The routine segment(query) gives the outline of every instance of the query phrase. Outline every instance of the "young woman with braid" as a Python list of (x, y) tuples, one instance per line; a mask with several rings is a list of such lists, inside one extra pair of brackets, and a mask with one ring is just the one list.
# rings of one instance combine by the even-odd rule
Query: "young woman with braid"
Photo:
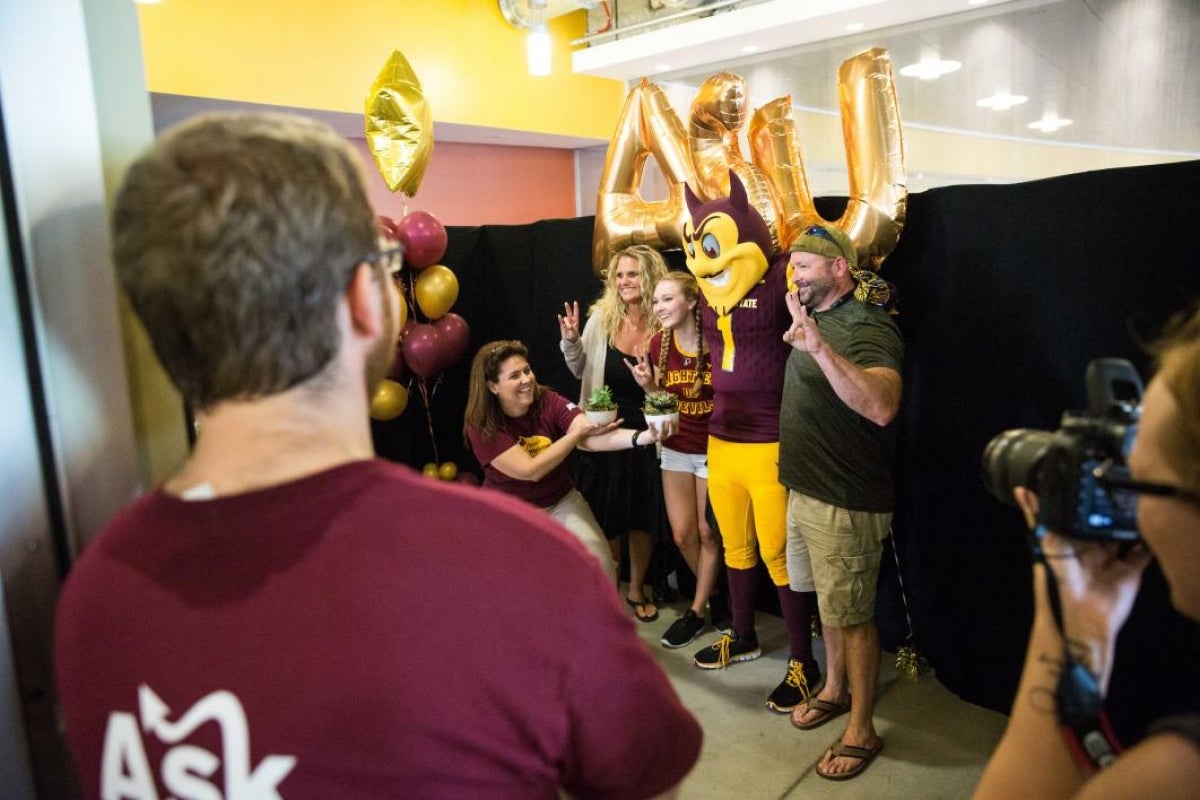
[(701, 337), (698, 281), (690, 273), (674, 271), (661, 278), (653, 289), (652, 309), (663, 329), (651, 339), (647, 353), (638, 356), (635, 362), (626, 362), (638, 384), (646, 391), (665, 390), (678, 397), (679, 430), (661, 450), (662, 487), (674, 541), (697, 582), (691, 607), (667, 629), (660, 642), (667, 648), (680, 648), (692, 642), (705, 628), (705, 607), (713, 593), (721, 565), (719, 543), (706, 518), (708, 420), (713, 408), (710, 357)]

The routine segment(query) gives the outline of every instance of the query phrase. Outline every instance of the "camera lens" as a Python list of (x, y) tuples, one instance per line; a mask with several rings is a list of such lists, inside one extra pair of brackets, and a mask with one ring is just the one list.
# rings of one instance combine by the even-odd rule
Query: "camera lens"
[(989, 492), (1000, 501), (1014, 505), (1013, 487), (1022, 486), (1038, 491), (1038, 473), (1045, 456), (1057, 443), (1056, 435), (1047, 431), (1028, 429), (1014, 429), (1003, 432), (992, 439), (984, 450), (982, 461), (984, 483)]

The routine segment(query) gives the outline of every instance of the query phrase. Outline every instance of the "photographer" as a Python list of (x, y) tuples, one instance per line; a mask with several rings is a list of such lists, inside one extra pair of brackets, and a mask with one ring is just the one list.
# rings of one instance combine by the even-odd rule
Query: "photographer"
[(1025, 665), (1009, 725), (980, 782), (976, 798), (1055, 797), (1195, 797), (1200, 785), (1200, 712), (1173, 716), (1151, 725), (1145, 739), (1123, 754), (1115, 743), (1102, 711), (1096, 708), (1095, 726), (1065, 725), (1064, 688), (1075, 688), (1074, 697), (1103, 699), (1110, 679), (1116, 636), (1129, 614), (1151, 553), (1157, 557), (1170, 588), (1172, 605), (1185, 616), (1200, 622), (1200, 309), (1178, 324), (1157, 350), (1158, 373), (1146, 391), (1137, 437), (1128, 459), (1132, 479), (1108, 483), (1137, 497), (1137, 525), (1142, 541), (1131, 549), (1112, 542), (1084, 542), (1036, 526), (1038, 497), (1022, 486), (1013, 493), (1035, 533), (1041, 553), (1034, 566), (1035, 616)]

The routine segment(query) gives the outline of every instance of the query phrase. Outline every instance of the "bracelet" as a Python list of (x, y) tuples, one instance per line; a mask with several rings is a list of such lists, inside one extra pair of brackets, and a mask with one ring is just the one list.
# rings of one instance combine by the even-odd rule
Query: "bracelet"
[(640, 446), (637, 440), (638, 437), (642, 431), (638, 430), (635, 430), (632, 437), (632, 449), (636, 449)]

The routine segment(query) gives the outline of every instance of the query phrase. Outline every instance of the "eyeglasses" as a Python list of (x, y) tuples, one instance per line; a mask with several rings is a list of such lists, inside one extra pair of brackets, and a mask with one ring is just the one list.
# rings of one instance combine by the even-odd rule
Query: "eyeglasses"
[(1109, 491), (1115, 490), (1161, 497), (1173, 497), (1182, 499), (1192, 503), (1200, 504), (1200, 496), (1183, 488), (1160, 483), (1135, 480), (1127, 476), (1127, 470), (1123, 467), (1118, 467), (1113, 459), (1108, 459), (1093, 469), (1093, 476), (1101, 487)]
[(403, 267), (403, 257), (404, 248), (402, 244), (391, 248), (369, 254), (360, 261), (381, 266), (385, 273), (394, 278), (399, 274)]

